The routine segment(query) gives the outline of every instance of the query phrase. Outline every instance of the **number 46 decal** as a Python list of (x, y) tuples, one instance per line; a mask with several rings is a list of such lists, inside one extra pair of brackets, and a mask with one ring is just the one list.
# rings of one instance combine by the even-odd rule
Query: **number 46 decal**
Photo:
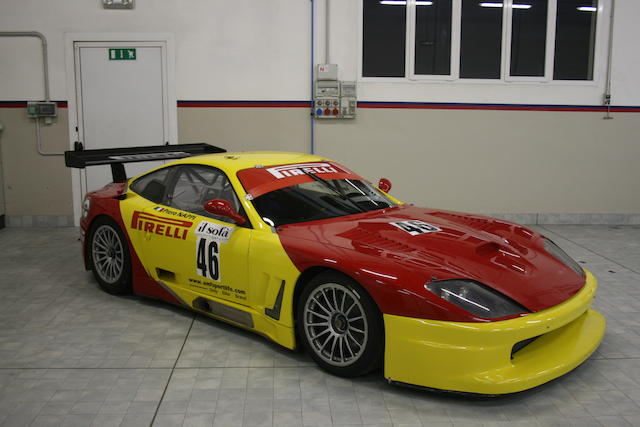
[(200, 237), (197, 241), (196, 268), (198, 274), (203, 277), (211, 279), (215, 281), (220, 281), (219, 246), (218, 241), (210, 240), (206, 238)]

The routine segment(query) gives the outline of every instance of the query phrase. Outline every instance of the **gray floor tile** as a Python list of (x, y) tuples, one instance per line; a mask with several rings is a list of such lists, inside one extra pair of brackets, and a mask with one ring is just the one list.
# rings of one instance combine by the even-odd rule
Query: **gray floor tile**
[(0, 229), (0, 419), (0, 426), (149, 426), (155, 415), (155, 425), (214, 426), (272, 425), (337, 426), (341, 425), (526, 426), (613, 426), (640, 425), (640, 226), (596, 226), (550, 225), (535, 228), (551, 238), (596, 275), (600, 285), (594, 305), (607, 317), (608, 329), (601, 347), (585, 364), (563, 378), (532, 391), (497, 399), (471, 399), (388, 386), (379, 372), (357, 379), (336, 378), (321, 371), (302, 353), (285, 350), (256, 335), (189, 312), (164, 303), (135, 297), (116, 297), (103, 293), (81, 263), (76, 229)]

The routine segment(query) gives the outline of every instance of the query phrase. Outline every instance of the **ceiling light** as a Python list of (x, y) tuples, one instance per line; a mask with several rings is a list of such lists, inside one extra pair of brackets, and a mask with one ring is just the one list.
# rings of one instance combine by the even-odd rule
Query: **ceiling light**
[(597, 11), (597, 7), (593, 6), (580, 6), (582, 7), (577, 7), (577, 10), (580, 11), (591, 12), (595, 12)]
[[(491, 2), (483, 2), (479, 4), (482, 7), (498, 8), (502, 8), (503, 7), (503, 3)], [(529, 4), (513, 4), (512, 7), (514, 9), (525, 9), (523, 10), (529, 9), (533, 6)]]
[[(406, 0), (382, 0), (378, 3), (385, 5), (405, 5), (407, 4)], [(433, 2), (428, 0), (417, 0), (416, 3), (417, 6), (429, 6), (433, 5)]]

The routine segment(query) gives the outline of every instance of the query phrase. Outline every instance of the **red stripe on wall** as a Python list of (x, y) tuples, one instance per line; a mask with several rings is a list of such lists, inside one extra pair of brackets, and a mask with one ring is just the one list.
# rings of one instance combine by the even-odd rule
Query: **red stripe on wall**
[[(636, 113), (640, 112), (640, 106), (611, 106), (608, 110), (606, 106), (594, 105), (537, 105), (515, 104), (482, 104), (460, 103), (431, 103), (409, 102), (386, 102), (358, 101), (358, 108), (365, 109), (418, 109), (441, 110), (475, 110), (498, 111), (545, 111), (568, 112), (598, 112), (603, 113), (609, 111), (613, 113), (626, 113), (631, 112)], [(307, 101), (193, 101), (181, 100), (177, 102), (177, 108), (311, 108), (311, 102)], [(27, 101), (0, 101), (0, 108), (27, 108)], [(58, 108), (68, 108), (68, 101), (56, 101)]]
[[(26, 108), (27, 106), (27, 101), (0, 101), (0, 108)], [(52, 102), (56, 102), (58, 108), (66, 108), (69, 106), (68, 105), (67, 101), (54, 101)]]
[(178, 101), (176, 105), (180, 108), (310, 108), (312, 104), (308, 101)]

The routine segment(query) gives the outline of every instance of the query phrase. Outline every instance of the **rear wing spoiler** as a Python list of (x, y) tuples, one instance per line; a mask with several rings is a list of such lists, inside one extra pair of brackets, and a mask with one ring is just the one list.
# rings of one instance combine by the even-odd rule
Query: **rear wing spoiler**
[(195, 143), (194, 144), (168, 145), (118, 148), (109, 149), (81, 150), (67, 151), (64, 153), (65, 159), (65, 165), (68, 167), (82, 169), (88, 166), (105, 165), (111, 165), (113, 178), (113, 182), (126, 182), (127, 179), (124, 167), (124, 163), (177, 159), (199, 155), (227, 152), (225, 149), (203, 143)]

